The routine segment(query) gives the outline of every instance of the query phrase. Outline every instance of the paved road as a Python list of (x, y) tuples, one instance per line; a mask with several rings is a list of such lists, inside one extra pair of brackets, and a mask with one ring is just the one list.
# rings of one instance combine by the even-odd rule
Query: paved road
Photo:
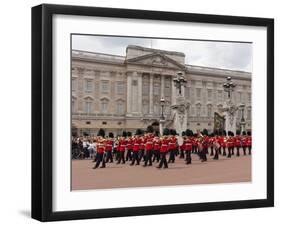
[(207, 162), (200, 162), (197, 155), (192, 155), (193, 161), (191, 165), (185, 165), (184, 160), (176, 158), (176, 163), (170, 164), (168, 169), (156, 169), (157, 164), (155, 162), (153, 167), (130, 166), (128, 162), (125, 165), (113, 163), (108, 163), (105, 168), (92, 169), (93, 165), (92, 160), (72, 160), (72, 190), (96, 189), (115, 188), (138, 187), (154, 186), (177, 185), (203, 184), (216, 183), (251, 182), (251, 156), (247, 156), (233, 157), (229, 159), (222, 156), (221, 155), (219, 160), (213, 160), (209, 158)]

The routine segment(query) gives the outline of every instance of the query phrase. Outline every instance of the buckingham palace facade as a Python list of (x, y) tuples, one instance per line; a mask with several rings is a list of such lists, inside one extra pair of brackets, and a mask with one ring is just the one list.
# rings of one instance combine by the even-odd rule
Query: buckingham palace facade
[[(232, 101), (238, 106), (245, 104), (244, 117), (246, 121), (246, 130), (251, 130), (251, 73), (247, 72), (197, 66), (185, 64), (185, 54), (180, 52), (167, 51), (130, 45), (126, 49), (126, 55), (122, 56), (76, 50), (72, 50), (72, 132), (79, 135), (85, 134), (96, 135), (99, 129), (103, 128), (107, 135), (110, 131), (116, 135), (128, 130), (133, 133), (138, 129), (145, 129), (150, 125), (157, 124), (161, 114), (160, 98), (165, 98), (164, 114), (166, 121), (165, 127), (169, 128), (172, 124), (173, 118), (171, 107), (175, 100), (175, 88), (173, 81), (179, 71), (183, 72), (184, 76), (187, 81), (186, 86), (182, 89), (186, 104), (187, 128), (196, 131), (205, 129), (212, 131), (214, 127), (214, 112), (220, 112), (227, 97), (227, 93), (222, 90), (226, 77), (231, 76), (233, 82), (237, 85), (232, 96)], [(239, 110), (237, 115), (238, 123), (243, 111)]]

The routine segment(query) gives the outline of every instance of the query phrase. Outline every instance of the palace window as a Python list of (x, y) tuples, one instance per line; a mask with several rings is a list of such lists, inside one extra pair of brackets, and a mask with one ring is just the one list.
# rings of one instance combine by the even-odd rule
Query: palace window
[(171, 86), (171, 79), (169, 78), (165, 78), (165, 88), (170, 88)]
[(88, 114), (92, 113), (93, 108), (92, 99), (90, 98), (86, 98), (84, 102), (84, 111), (87, 115)]
[(125, 89), (124, 82), (119, 81), (117, 82), (116, 83), (116, 94), (120, 95), (124, 94)]
[(186, 113), (188, 118), (190, 115), (190, 105), (188, 104), (186, 108)]
[(222, 102), (222, 91), (220, 90), (218, 90), (218, 95), (217, 96), (218, 102)]
[(132, 84), (133, 86), (137, 86), (138, 85), (138, 81), (136, 80), (132, 80)]
[(169, 101), (167, 101), (164, 107), (164, 113), (168, 115), (171, 114), (171, 106), (170, 108), (171, 104)]
[(102, 80), (101, 83), (101, 91), (104, 95), (105, 94), (109, 93), (110, 88), (109, 87), (109, 81), (105, 80)]
[(148, 96), (149, 94), (149, 83), (147, 82), (143, 82), (142, 93), (144, 96)]
[(85, 84), (84, 88), (85, 92), (89, 92), (87, 93), (92, 92), (93, 88), (93, 81), (89, 79), (86, 79), (84, 84)]
[(72, 104), (71, 109), (72, 107), (72, 113), (75, 113), (76, 111), (76, 101), (73, 97), (72, 100)]
[(241, 103), (242, 101), (242, 92), (238, 92), (238, 102)]
[(237, 113), (238, 111), (237, 119), (240, 121), (242, 117), (242, 111), (243, 110), (239, 109), (238, 109)]
[(223, 105), (222, 107), (221, 103), (219, 106), (218, 104), (218, 111), (221, 112), (222, 112)]
[(159, 115), (160, 113), (160, 108), (159, 104), (155, 103), (154, 106), (154, 114), (155, 114)]
[(143, 101), (143, 105), (142, 109), (144, 114), (148, 114), (149, 112), (149, 105), (148, 101)]
[(251, 103), (251, 93), (248, 93), (248, 102)]
[(154, 95), (160, 95), (160, 84), (158, 83), (154, 83), (153, 92)]
[(76, 79), (72, 79), (72, 91), (75, 91), (77, 89), (76, 84), (77, 80)]
[(209, 118), (212, 117), (212, 106), (210, 103), (207, 107), (207, 115)]
[(101, 102), (101, 112), (103, 113), (107, 113), (108, 111), (108, 107), (109, 101), (106, 99), (102, 99)]
[(212, 101), (212, 90), (210, 89), (209, 88), (207, 92), (208, 98), (207, 96), (208, 100), (208, 101)]
[(190, 87), (186, 87), (185, 91), (185, 95), (187, 99), (190, 99)]
[(196, 116), (199, 117), (201, 116), (201, 104), (197, 104), (196, 107)]
[(251, 110), (250, 106), (247, 110), (247, 119), (250, 120), (251, 120)]
[(197, 99), (200, 99), (201, 97), (201, 88), (196, 88), (196, 95)]
[(125, 110), (125, 106), (124, 108), (125, 104), (124, 106), (124, 101), (120, 100), (118, 102), (117, 100), (116, 107), (116, 113), (120, 115), (124, 114)]

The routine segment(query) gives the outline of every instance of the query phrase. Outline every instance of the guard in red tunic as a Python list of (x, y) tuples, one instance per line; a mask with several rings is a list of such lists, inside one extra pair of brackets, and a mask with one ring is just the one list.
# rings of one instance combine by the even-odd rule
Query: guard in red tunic
[(175, 161), (175, 155), (177, 150), (177, 146), (176, 144), (177, 140), (176, 137), (173, 136), (169, 138), (168, 141), (168, 150), (170, 154), (169, 157), (168, 163), (174, 163)]
[[(180, 156), (179, 158), (185, 158), (185, 153), (184, 155), (185, 151), (185, 144), (183, 141), (183, 144), (179, 146)], [(186, 138), (187, 137), (183, 137), (184, 141)]]
[(155, 139), (154, 137), (153, 148), (153, 160), (152, 160), (154, 163), (155, 159), (158, 163), (160, 160), (160, 145), (161, 147), (160, 143), (161, 143), (159, 138), (157, 136)]
[(244, 155), (246, 155), (247, 141), (247, 139), (244, 135), (241, 139), (242, 147)]
[(198, 147), (198, 154), (201, 160), (201, 162), (203, 162), (207, 161), (206, 150), (207, 149), (203, 149), (206, 147), (205, 141), (206, 143), (205, 139), (206, 138), (202, 136), (202, 135), (201, 133), (197, 139)]
[(132, 138), (128, 138), (127, 141), (127, 150), (126, 157), (126, 161), (132, 160), (132, 154), (133, 146), (133, 142)]
[(105, 149), (105, 140), (100, 140), (99, 142), (98, 140), (97, 147), (97, 154), (96, 163), (94, 167), (92, 168), (94, 169), (98, 168), (101, 162), (102, 162), (102, 164), (101, 168), (105, 168), (106, 166), (104, 157)]
[(209, 137), (208, 136), (204, 136), (202, 143), (203, 151), (206, 156), (208, 154), (209, 142)]
[(106, 159), (106, 163), (110, 161), (112, 164), (113, 160), (112, 152), (113, 144), (113, 140), (110, 138), (109, 137), (106, 141), (105, 147)]
[(140, 137), (140, 141), (139, 152), (139, 158), (140, 162), (141, 160), (145, 161), (145, 148), (146, 138), (144, 137)]
[(252, 141), (252, 137), (251, 136), (247, 136), (246, 141), (246, 145), (248, 148), (248, 154), (251, 155)]
[(186, 164), (191, 164), (192, 160), (191, 156), (192, 148), (192, 141), (188, 138), (186, 138), (183, 145), (184, 146), (184, 150), (186, 154), (186, 158), (185, 161), (186, 159)]
[(125, 164), (125, 155), (126, 145), (126, 141), (124, 137), (122, 137), (119, 141), (119, 158), (117, 164), (120, 164), (122, 160), (122, 164)]
[(237, 135), (234, 140), (235, 145), (236, 149), (236, 156), (239, 157), (240, 155), (240, 147), (242, 146), (241, 141), (241, 137), (238, 135)]
[(221, 148), (220, 144), (220, 140), (221, 140), (219, 136), (216, 136), (213, 141), (213, 146), (215, 150), (215, 154), (213, 159), (216, 160), (220, 159), (219, 158), (220, 148)]
[(221, 148), (222, 146), (223, 151), (222, 155), (225, 156), (226, 156), (226, 150), (227, 144), (227, 140), (226, 136), (222, 136), (220, 142)]
[(214, 145), (213, 147), (214, 138), (212, 134), (212, 137), (209, 138), (209, 145), (211, 152), (210, 151), (210, 156), (213, 156), (214, 154)]
[(161, 143), (160, 154), (161, 158), (159, 166), (156, 167), (160, 169), (160, 167), (161, 169), (163, 165), (165, 167), (163, 168), (168, 168), (168, 164), (167, 162), (166, 155), (168, 151), (168, 148), (169, 140), (165, 137), (161, 139)]
[(191, 142), (192, 140), (192, 153), (197, 153), (198, 151), (198, 144), (196, 138), (194, 138), (196, 137), (192, 138)]
[(139, 165), (140, 161), (139, 160), (139, 155), (140, 145), (141, 141), (140, 138), (136, 137), (133, 141), (133, 152), (132, 161), (130, 165), (134, 165), (136, 161), (136, 165)]
[(230, 136), (227, 138), (226, 145), (227, 143), (228, 153), (227, 157), (230, 158), (231, 158), (233, 152), (234, 146), (233, 138)]
[(153, 143), (153, 138), (149, 138), (146, 140), (145, 147), (145, 160), (144, 167), (146, 167), (149, 162), (149, 166), (152, 166), (152, 159)]

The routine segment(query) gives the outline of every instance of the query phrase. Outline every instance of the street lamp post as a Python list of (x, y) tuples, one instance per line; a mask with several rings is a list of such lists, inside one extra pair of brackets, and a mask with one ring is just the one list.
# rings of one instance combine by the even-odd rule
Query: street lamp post
[(231, 99), (231, 95), (234, 90), (234, 89), (236, 86), (237, 85), (232, 82), (232, 78), (231, 77), (227, 77), (226, 81), (227, 80), (223, 85), (224, 91), (228, 93), (228, 98)]
[(185, 87), (187, 82), (183, 76), (183, 73), (182, 72), (178, 72), (177, 74), (177, 78), (174, 78), (173, 81), (176, 88), (179, 89), (179, 94), (181, 97), (182, 93), (182, 89), (181, 89), (183, 85)]
[(241, 130), (241, 134), (245, 131), (245, 127), (246, 123), (244, 116), (244, 114), (245, 104), (241, 104), (240, 106), (241, 112), (241, 119), (240, 124)]
[(159, 130), (161, 137), (163, 134), (163, 129), (165, 120), (164, 113), (165, 100), (163, 96), (160, 100), (161, 110), (161, 114), (159, 122)]
[(232, 93), (234, 92), (236, 85), (237, 84), (234, 84), (231, 77), (227, 77), (226, 80), (226, 82), (222, 85), (224, 89), (228, 96), (228, 98), (223, 109), (223, 112), (225, 112), (225, 130), (228, 131), (232, 131), (235, 135), (236, 131), (236, 120), (237, 120), (236, 116), (236, 112), (238, 109), (238, 108), (232, 101)]

